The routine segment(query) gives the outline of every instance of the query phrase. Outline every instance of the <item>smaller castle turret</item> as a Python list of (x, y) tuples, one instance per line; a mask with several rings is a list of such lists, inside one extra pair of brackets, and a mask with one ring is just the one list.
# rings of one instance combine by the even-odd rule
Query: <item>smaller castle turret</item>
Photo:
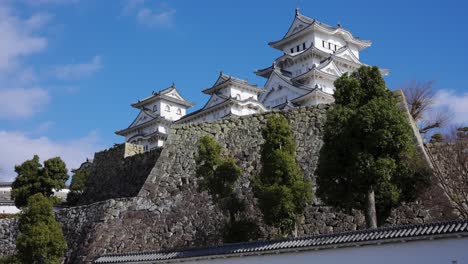
[(164, 142), (167, 137), (171, 124), (186, 115), (186, 110), (193, 105), (193, 104), (182, 97), (174, 84), (169, 87), (153, 94), (130, 105), (140, 110), (140, 112), (128, 128), (114, 132), (117, 134), (125, 137), (125, 141), (131, 143), (142, 146), (145, 152), (164, 145)]

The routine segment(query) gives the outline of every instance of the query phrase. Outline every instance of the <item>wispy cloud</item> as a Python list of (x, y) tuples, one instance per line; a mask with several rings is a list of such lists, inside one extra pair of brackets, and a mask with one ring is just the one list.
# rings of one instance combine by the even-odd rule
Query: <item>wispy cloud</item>
[(57, 66), (53, 69), (53, 73), (58, 79), (67, 80), (73, 80), (88, 77), (97, 72), (102, 68), (102, 61), (100, 56), (94, 56), (91, 61), (86, 63), (70, 64), (63, 65)]
[(98, 137), (96, 132), (91, 132), (86, 136), (62, 142), (55, 141), (45, 137), (31, 137), (24, 133), (16, 131), (10, 131), (0, 130), (0, 144), (5, 151), (0, 151), (0, 181), (12, 181), (16, 175), (14, 172), (14, 165), (20, 164), (24, 161), (32, 158), (34, 154), (38, 154), (42, 161), (59, 155), (65, 162), (68, 169), (76, 168), (87, 158), (92, 158), (95, 151), (99, 150), (98, 141)]
[(52, 5), (56, 5), (73, 4), (77, 3), (81, 0), (22, 0), (26, 3), (32, 6)]
[(452, 121), (457, 124), (468, 124), (468, 91), (461, 94), (457, 94), (454, 90), (439, 90), (435, 96), (435, 107), (442, 110), (447, 109), (451, 111), (454, 115)]
[(138, 22), (143, 25), (153, 28), (169, 28), (174, 26), (175, 14), (176, 13), (175, 9), (160, 10), (156, 11), (148, 8), (144, 8), (139, 10), (136, 17)]
[(25, 118), (29, 117), (42, 110), (50, 101), (50, 97), (48, 91), (42, 88), (12, 88), (10, 89), (0, 89), (0, 119), (8, 119)]
[(137, 22), (141, 25), (151, 28), (172, 28), (175, 24), (175, 18), (176, 10), (165, 5), (161, 5), (157, 8), (152, 8), (148, 6), (145, 0), (126, 0), (124, 3), (123, 14), (128, 15), (134, 15)]
[(47, 45), (47, 40), (45, 37), (39, 36), (37, 31), (46, 25), (50, 20), (51, 16), (44, 14), (40, 14), (34, 15), (25, 20), (15, 16), (10, 8), (5, 5), (0, 5), (0, 74), (14, 70), (19, 66), (19, 61), (22, 57), (36, 53), (37, 53), (45, 49)]

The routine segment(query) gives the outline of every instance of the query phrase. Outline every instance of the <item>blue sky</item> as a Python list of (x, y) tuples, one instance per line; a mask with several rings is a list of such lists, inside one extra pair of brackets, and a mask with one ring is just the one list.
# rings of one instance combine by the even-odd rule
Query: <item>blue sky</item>
[(202, 106), (207, 99), (200, 91), (214, 83), (220, 70), (262, 86), (265, 80), (254, 75), (253, 70), (269, 66), (281, 53), (269, 47), (266, 43), (282, 38), (294, 16), (294, 8), (299, 7), (301, 13), (331, 25), (339, 23), (359, 37), (373, 41), (373, 45), (361, 53), (361, 61), (388, 69), (392, 72), (385, 79), (392, 90), (411, 80), (422, 81), (434, 80), (437, 89), (438, 107), (455, 112), (454, 122), (466, 122), (468, 111), (468, 79), (466, 75), (468, 52), (464, 45), (468, 40), (468, 23), (465, 17), (468, 4), (464, 1), (386, 1), (333, 1), (267, 1), (239, 0), (235, 1), (129, 0), (102, 1), (80, 0), (1, 0), (0, 8), (0, 181), (13, 180), (13, 167), (36, 153), (43, 159), (58, 155), (64, 158), (70, 168), (74, 168), (87, 157), (92, 157), (94, 152), (123, 141), (114, 131), (127, 127), (138, 111), (130, 107), (131, 103), (175, 82), (182, 95), (196, 103), (194, 110)]

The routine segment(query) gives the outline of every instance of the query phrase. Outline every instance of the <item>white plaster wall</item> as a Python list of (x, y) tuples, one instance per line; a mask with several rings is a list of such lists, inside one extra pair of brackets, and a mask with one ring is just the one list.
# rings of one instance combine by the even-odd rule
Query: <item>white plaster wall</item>
[(252, 98), (256, 100), (258, 99), (256, 93), (248, 90), (236, 87), (235, 88), (234, 86), (229, 88), (230, 92), (230, 96), (236, 98), (237, 98), (238, 95), (240, 100), (245, 100), (251, 98)]
[(8, 194), (9, 195), (11, 191), (11, 187), (0, 187), (0, 194), (3, 194), (3, 196)]
[[(312, 32), (302, 37), (296, 39), (284, 47), (283, 52), (287, 54), (294, 54), (297, 53), (297, 45), (299, 45), (299, 52), (303, 51), (303, 43), (307, 44), (306, 45), (306, 49), (310, 47), (313, 43), (314, 39), (314, 33)], [(294, 51), (291, 53), (291, 50), (293, 47)]]
[(350, 49), (355, 56), (359, 59), (359, 51), (356, 45), (352, 44), (348, 44), (350, 48)]
[(281, 89), (277, 89), (277, 85), (275, 91), (270, 94), (263, 103), (265, 106), (269, 107), (273, 107), (283, 103), (287, 100), (286, 99), (291, 101), (292, 100), (300, 96), (305, 94), (307, 91), (300, 93), (284, 87)]
[[(328, 43), (336, 44), (338, 46), (337, 49), (346, 45), (346, 41), (343, 39), (339, 37), (334, 35), (330, 35), (320, 32), (315, 32), (315, 39), (314, 37), (315, 46), (319, 49), (328, 53), (332, 53), (335, 51), (334, 46), (330, 50), (328, 47)], [(327, 41), (325, 48), (323, 46), (323, 40)]]
[(167, 128), (161, 125), (159, 125), (158, 128), (158, 132), (162, 133), (167, 134)]
[[(161, 109), (160, 107), (161, 115), (161, 116), (169, 120), (174, 121), (180, 119), (184, 114), (185, 116), (185, 109), (179, 105), (173, 103), (162, 101), (160, 103)], [(180, 110), (180, 114), (177, 113), (179, 113), (178, 111)]]
[(0, 214), (16, 214), (20, 212), (20, 211), (16, 206), (12, 205), (11, 206), (9, 205), (0, 205)]
[(238, 257), (210, 259), (208, 260), (188, 260), (183, 263), (189, 264), (193, 263), (200, 264), (303, 264), (395, 264), (403, 263), (416, 264), (420, 263), (429, 264), (457, 264), (468, 263), (468, 238), (459, 238), (439, 240), (429, 240), (425, 241), (388, 244), (379, 245), (321, 250), (267, 255)]

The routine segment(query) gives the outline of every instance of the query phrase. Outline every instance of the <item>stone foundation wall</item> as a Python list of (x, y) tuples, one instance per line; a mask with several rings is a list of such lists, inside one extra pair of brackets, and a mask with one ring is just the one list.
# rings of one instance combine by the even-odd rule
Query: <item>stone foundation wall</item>
[(110, 199), (136, 196), (146, 179), (149, 173), (154, 166), (159, 156), (161, 150), (157, 149), (149, 152), (141, 153), (141, 146), (136, 146), (132, 144), (124, 143), (103, 151), (95, 153), (90, 175), (86, 184), (85, 190), (79, 202), (82, 205)]
[[(221, 230), (224, 217), (207, 193), (198, 191), (194, 157), (197, 152), (197, 139), (206, 134), (210, 134), (226, 149), (228, 154), (236, 159), (238, 164), (243, 169), (243, 174), (236, 187), (236, 192), (248, 202), (247, 214), (260, 224), (264, 239), (275, 237), (277, 233), (275, 229), (264, 225), (251, 189), (250, 182), (251, 177), (260, 171), (260, 150), (263, 140), (260, 129), (266, 122), (266, 114), (237, 117), (207, 123), (179, 125), (173, 126), (166, 144), (137, 197), (123, 200), (113, 200), (82, 207), (68, 209), (60, 212), (65, 232), (70, 239), (74, 239), (69, 255), (72, 263), (89, 262), (98, 254), (155, 250), (191, 246), (207, 246), (221, 243)], [(297, 147), (296, 157), (306, 176), (314, 181), (314, 174), (318, 159), (319, 151), (322, 145), (322, 128), (326, 111), (325, 106), (298, 109), (282, 112), (290, 122)], [(348, 215), (326, 206), (320, 205), (317, 201), (306, 209), (298, 235), (324, 233), (361, 228), (364, 224), (363, 216), (358, 211)], [(87, 221), (86, 227), (87, 231), (82, 234), (77, 232), (73, 219), (78, 222)], [(99, 213), (97, 219), (93, 212)], [(87, 217), (87, 212), (94, 216)]]
[[(62, 224), (69, 246), (67, 254), (67, 263), (89, 263), (96, 257), (103, 254), (167, 249), (194, 246), (211, 246), (221, 243), (221, 228), (225, 217), (206, 192), (198, 192), (194, 158), (197, 153), (197, 142), (200, 137), (207, 134), (212, 136), (221, 144), (228, 154), (235, 158), (243, 173), (234, 190), (246, 200), (248, 205), (246, 214), (260, 224), (263, 239), (273, 238), (277, 233), (275, 229), (264, 225), (250, 186), (250, 179), (261, 170), (260, 157), (260, 149), (263, 142), (261, 128), (266, 122), (267, 113), (248, 116), (231, 118), (208, 123), (179, 125), (173, 126), (164, 148), (159, 155), (150, 156), (143, 170), (139, 166), (145, 156), (135, 156), (122, 160), (118, 148), (96, 154), (95, 163), (99, 164), (89, 182), (89, 201), (118, 197), (137, 196), (132, 198), (112, 199), (83, 206), (64, 209), (58, 213), (57, 217)], [(282, 112), (290, 122), (297, 147), (296, 158), (304, 172), (305, 176), (315, 181), (314, 175), (322, 142), (322, 128), (325, 120), (326, 106), (316, 106)], [(299, 235), (312, 234), (322, 234), (347, 230), (356, 230), (364, 227), (364, 217), (360, 212), (354, 211), (348, 214), (322, 204), (317, 199), (306, 208), (299, 230)], [(386, 224), (415, 223), (451, 219), (450, 210), (446, 210), (444, 198), (435, 186), (423, 195), (420, 201), (402, 206), (393, 212)], [(139, 190), (131, 186), (136, 184), (126, 175), (138, 175)], [(132, 191), (122, 192), (130, 187)], [(134, 157), (135, 161), (128, 161)]]

